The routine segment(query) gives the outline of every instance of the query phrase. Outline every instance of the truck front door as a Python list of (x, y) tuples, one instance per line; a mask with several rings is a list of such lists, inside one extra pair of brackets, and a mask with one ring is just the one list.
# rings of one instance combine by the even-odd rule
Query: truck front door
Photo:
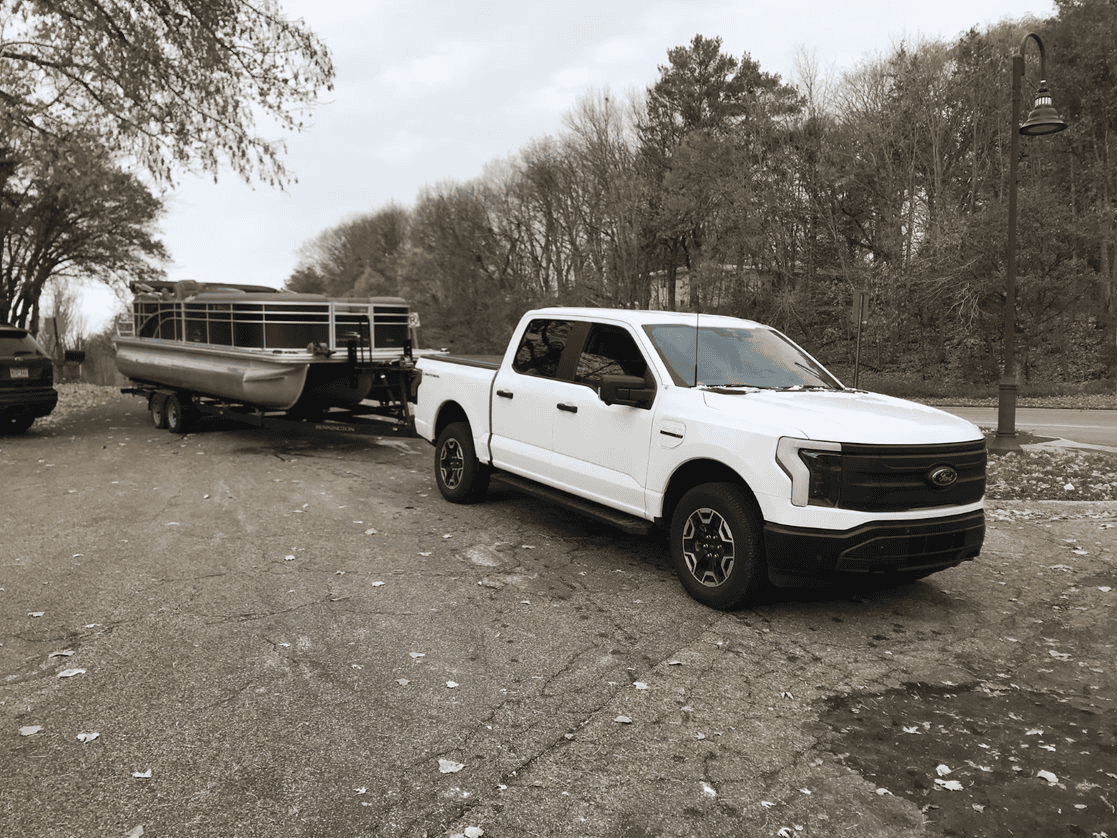
[(607, 505), (640, 516), (645, 512), (644, 492), (654, 411), (654, 397), (639, 407), (604, 403), (598, 394), (603, 375), (631, 375), (645, 378), (645, 388), (655, 392), (655, 380), (635, 340), (623, 326), (611, 324), (593, 323), (569, 376), (554, 383), (552, 393), (557, 397), (553, 436), (554, 476), (563, 487)]

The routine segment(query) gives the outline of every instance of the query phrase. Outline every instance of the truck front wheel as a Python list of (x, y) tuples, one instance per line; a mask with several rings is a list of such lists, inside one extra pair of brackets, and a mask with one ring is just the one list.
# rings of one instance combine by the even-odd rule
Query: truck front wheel
[(489, 472), (477, 459), (470, 426), (467, 422), (457, 422), (447, 426), (438, 437), (435, 448), (435, 474), (438, 488), (446, 500), (456, 503), (470, 503), (482, 500), (488, 488)]
[(686, 493), (673, 514), (670, 535), (671, 551), (681, 583), (693, 598), (713, 608), (727, 610), (759, 596), (767, 583), (766, 570), (761, 541), (760, 516), (751, 498), (734, 483), (711, 483), (698, 486)]

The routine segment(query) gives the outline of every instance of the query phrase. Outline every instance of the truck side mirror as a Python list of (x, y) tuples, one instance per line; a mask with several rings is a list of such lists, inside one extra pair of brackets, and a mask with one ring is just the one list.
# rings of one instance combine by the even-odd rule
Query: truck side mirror
[(625, 375), (603, 375), (600, 381), (599, 397), (607, 405), (617, 404), (645, 409), (650, 408), (655, 396), (655, 389), (646, 387), (645, 379), (639, 376)]

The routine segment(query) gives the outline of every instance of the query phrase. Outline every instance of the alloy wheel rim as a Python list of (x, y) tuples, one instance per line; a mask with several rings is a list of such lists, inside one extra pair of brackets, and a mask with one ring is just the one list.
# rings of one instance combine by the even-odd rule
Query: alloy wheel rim
[(691, 513), (684, 526), (682, 536), (682, 552), (688, 570), (694, 579), (705, 587), (717, 587), (725, 583), (732, 572), (735, 561), (735, 544), (731, 528), (723, 516), (712, 508), (700, 508)]
[(452, 490), (458, 487), (461, 482), (464, 468), (464, 459), (460, 445), (456, 439), (449, 439), (444, 443), (440, 456), (439, 468), (443, 484), (448, 488)]

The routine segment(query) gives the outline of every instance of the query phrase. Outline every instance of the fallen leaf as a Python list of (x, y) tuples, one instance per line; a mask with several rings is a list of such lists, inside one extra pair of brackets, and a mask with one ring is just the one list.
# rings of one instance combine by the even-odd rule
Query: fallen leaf
[(66, 657), (74, 655), (74, 651), (68, 649), (66, 650), (56, 651), (49, 654), (48, 659), (56, 657)]
[(372, 583), (372, 587), (380, 587), (385, 585), (385, 582), (381, 581), (377, 581)]
[(951, 769), (944, 764), (941, 764), (936, 767), (936, 772), (940, 777), (948, 775), (951, 773)]
[(396, 683), (402, 686), (406, 686), (411, 682), (405, 678), (396, 679)]
[(365, 536), (366, 535), (373, 535), (378, 534), (378, 531), (374, 528), (370, 527), (364, 531)]
[(408, 653), (412, 659), (417, 659), (425, 657), (425, 653), (413, 652)]
[(96, 740), (100, 736), (99, 732), (91, 732), (87, 733), (80, 733), (77, 735), (77, 739), (84, 744)]
[(39, 725), (29, 725), (18, 728), (21, 736), (31, 736), (43, 730), (43, 726)]
[(359, 795), (363, 795), (367, 793), (367, 787), (359, 787), (354, 789), (354, 792)]
[(438, 760), (440, 773), (444, 774), (461, 772), (460, 771), (465, 767), (464, 764), (450, 760), (441, 758)]
[(34, 618), (38, 618), (44, 616), (45, 611), (37, 611), (35, 612), (28, 612), (28, 616)]
[(636, 690), (648, 690), (649, 688), (647, 683), (638, 681), (633, 684)]
[(934, 783), (945, 789), (952, 791), (963, 791), (963, 786), (958, 780), (948, 780), (936, 779)]
[(148, 779), (152, 777), (152, 769), (148, 768), (145, 772), (133, 772), (132, 777), (139, 779)]
[(1037, 773), (1037, 777), (1044, 779), (1051, 785), (1055, 785), (1059, 782), (1057, 776), (1051, 772), (1044, 770), (1039, 770)]
[(64, 670), (58, 673), (57, 677), (62, 678), (67, 678), (87, 673), (85, 668), (73, 668)]
[(631, 724), (632, 722), (631, 718), (623, 715), (619, 715), (613, 720), (618, 723), (625, 724)]
[(470, 826), (465, 829), (463, 835), (464, 833), (465, 838), (480, 838), (485, 834), (482, 828), (474, 826)]
[(447, 688), (453, 689), (458, 687), (459, 685), (458, 683), (451, 680), (452, 681), (447, 681), (446, 684)]
[(125, 836), (125, 838), (141, 838), (144, 834), (144, 828), (142, 825), (138, 825)]

